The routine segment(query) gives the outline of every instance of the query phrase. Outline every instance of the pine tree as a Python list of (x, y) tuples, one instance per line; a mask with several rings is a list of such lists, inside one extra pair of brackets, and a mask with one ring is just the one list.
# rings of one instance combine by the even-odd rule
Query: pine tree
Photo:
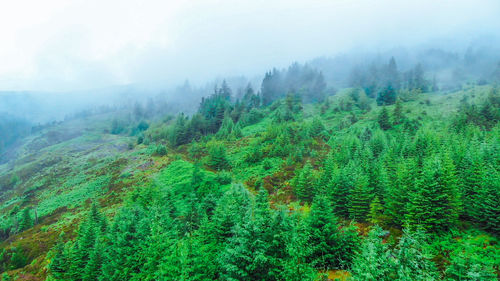
[(234, 137), (235, 138), (237, 139), (242, 137), (243, 136), (241, 128), (240, 122), (239, 122), (235, 124), (233, 128), (232, 133)]
[(189, 237), (179, 238), (171, 240), (163, 241), (163, 242), (169, 244), (168, 250), (164, 252), (161, 258), (161, 262), (159, 263), (158, 268), (155, 274), (155, 280), (188, 280), (187, 276), (187, 264), (189, 252), (189, 247), (188, 243)]
[(175, 245), (176, 232), (172, 226), (174, 223), (170, 216), (162, 214), (163, 210), (158, 206), (153, 206), (152, 211), (151, 209), (153, 221), (151, 225), (151, 232), (149, 236), (145, 238), (143, 252), (145, 259), (143, 266), (139, 275), (137, 276), (139, 280), (145, 280), (150, 281), (157, 280), (161, 274), (159, 269), (160, 265), (164, 263), (164, 257), (170, 255)]
[(348, 208), (349, 202), (349, 197), (350, 191), (354, 185), (353, 181), (348, 171), (347, 167), (342, 168), (344, 169), (335, 170), (331, 180), (329, 184), (328, 183), (329, 197), (331, 198), (335, 215), (344, 218), (349, 218), (349, 212)]
[(74, 280), (82, 280), (84, 270), (88, 263), (92, 252), (96, 242), (96, 239), (100, 230), (101, 225), (99, 219), (100, 216), (94, 207), (93, 207), (87, 216), (86, 220), (82, 222), (79, 228), (77, 238), (71, 250), (69, 259), (71, 260), (69, 271), (69, 276)]
[(271, 212), (267, 196), (267, 190), (261, 189), (256, 197), (252, 209), (249, 209), (244, 220), (233, 228), (233, 236), (229, 238), (221, 257), (221, 266), (223, 269), (222, 280), (274, 280), (273, 275), (274, 269), (273, 258), (269, 250), (273, 239), (273, 231), (271, 227)]
[(214, 143), (210, 146), (209, 151), (209, 165), (217, 170), (222, 170), (230, 168), (230, 165), (226, 155), (226, 149), (223, 143)]
[(332, 191), (328, 189), (331, 188), (330, 183), (335, 172), (336, 174), (338, 169), (334, 159), (333, 153), (329, 153), (326, 158), (320, 171), (319, 177), (316, 183), (315, 189), (318, 195), (319, 194), (328, 194)]
[(221, 280), (254, 280), (251, 272), (253, 252), (251, 251), (252, 229), (251, 220), (248, 216), (245, 222), (236, 225), (233, 229), (233, 235), (228, 240), (228, 242), (220, 257), (220, 265), (222, 269)]
[(389, 217), (391, 222), (396, 225), (402, 226), (406, 216), (408, 207), (409, 196), (416, 193), (417, 189), (415, 185), (415, 181), (419, 175), (419, 168), (415, 160), (410, 158), (397, 165), (394, 172), (395, 178), (388, 186), (388, 190), (386, 191), (386, 195), (385, 202), (386, 200), (385, 214)]
[(381, 224), (383, 220), (383, 213), (384, 209), (382, 205), (378, 196), (376, 196), (372, 201), (370, 204), (369, 219), (370, 222), (374, 224)]
[(224, 118), (221, 126), (216, 135), (218, 139), (225, 139), (230, 136), (233, 130), (234, 124), (234, 123), (231, 117), (227, 114), (226, 114)]
[(217, 260), (220, 252), (221, 254), (223, 245), (219, 243), (219, 239), (217, 236), (217, 232), (213, 221), (209, 221), (207, 217), (203, 217), (200, 228), (193, 233), (192, 240), (192, 266), (188, 269), (190, 272), (190, 280), (219, 280), (219, 275), (222, 271), (221, 267)]
[(249, 109), (258, 107), (260, 104), (260, 99), (255, 93), (250, 83), (246, 87), (242, 102), (247, 109), (249, 110)]
[(379, 92), (376, 101), (377, 101), (377, 105), (381, 106), (382, 105), (391, 105), (395, 103), (396, 101), (396, 92), (393, 86), (394, 85), (388, 84), (386, 87)]
[(314, 194), (314, 190), (315, 176), (313, 173), (312, 165), (308, 161), (304, 166), (302, 170), (299, 171), (297, 176), (293, 179), (294, 190), (297, 198), (306, 202), (311, 202)]
[(459, 183), (457, 175), (457, 171), (454, 163), (450, 156), (451, 152), (445, 149), (440, 158), (442, 163), (443, 183), (447, 191), (448, 197), (447, 199), (449, 203), (452, 213), (450, 214), (450, 218), (452, 221), (452, 223), (456, 223), (458, 221), (458, 217), (463, 211), (461, 196), (458, 186)]
[(33, 219), (31, 216), (31, 210), (30, 208), (26, 208), (22, 210), (20, 219), (19, 220), (18, 232), (20, 232), (32, 227), (33, 225)]
[(264, 105), (268, 105), (278, 98), (280, 98), (284, 93), (282, 86), (282, 80), (281, 75), (279, 71), (275, 69), (266, 73), (264, 78), (262, 82), (261, 88), (262, 104)]
[(87, 217), (80, 226), (78, 232), (78, 236), (71, 250), (71, 258), (70, 272), (74, 279), (80, 280), (83, 275), (83, 271), (89, 261), (91, 253), (92, 253), (96, 244), (97, 237), (107, 229), (107, 224), (105, 219), (97, 209), (97, 205), (93, 203)]
[(495, 233), (500, 233), (500, 176), (498, 170), (491, 167), (488, 167), (484, 175), (485, 175), (481, 186), (476, 196), (477, 203), (482, 205), (482, 216), (477, 218), (479, 222), (489, 230)]
[(59, 236), (58, 240), (55, 246), (52, 251), (53, 251), (53, 257), (49, 265), (49, 269), (51, 274), (57, 279), (62, 279), (64, 280), (68, 270), (69, 270), (69, 263), (65, 247), (64, 238), (64, 231)]
[(226, 81), (227, 80), (223, 80), (221, 87), (218, 92), (218, 94), (224, 98), (225, 100), (229, 101), (231, 99), (232, 93), (232, 92)]
[(290, 259), (290, 253), (287, 249), (287, 245), (291, 243), (292, 239), (293, 223), (291, 220), (288, 209), (282, 207), (271, 214), (272, 218), (271, 225), (269, 230), (270, 236), (271, 234), (268, 251), (271, 265), (269, 273), (270, 278), (273, 279), (279, 280), (285, 267), (285, 260)]
[(313, 79), (312, 79), (309, 91), (308, 91), (306, 96), (304, 97), (306, 102), (323, 102), (325, 98), (325, 95), (326, 83), (322, 72), (316, 72)]
[(418, 182), (418, 190), (410, 197), (407, 218), (407, 222), (410, 227), (420, 227), (426, 230), (436, 232), (448, 230), (455, 222), (458, 216), (458, 212), (456, 204), (454, 190), (446, 184), (448, 180), (442, 161), (437, 157), (433, 157), (425, 160), (422, 175)]
[(229, 238), (233, 236), (232, 229), (234, 226), (243, 222), (246, 215), (251, 206), (250, 194), (246, 188), (240, 184), (233, 184), (229, 190), (218, 200), (216, 208), (213, 215), (214, 229), (219, 244), (223, 244)]
[(312, 122), (311, 125), (309, 132), (310, 136), (312, 137), (316, 137), (321, 135), (321, 134), (325, 129), (324, 125), (323, 124), (319, 118), (315, 117)]
[(179, 114), (177, 118), (171, 134), (170, 141), (174, 146), (177, 146), (189, 143), (191, 141), (191, 137), (188, 130), (187, 123), (187, 117), (182, 113), (180, 114)]
[(403, 116), (403, 112), (402, 103), (400, 99), (399, 98), (396, 100), (395, 107), (393, 113), (393, 124), (396, 125), (400, 124), (402, 122)]
[(85, 281), (89, 281), (98, 280), (98, 278), (101, 274), (102, 258), (104, 253), (104, 249), (102, 239), (99, 234), (96, 238), (94, 246), (89, 256), (89, 260), (85, 267), (83, 271), (82, 280)]
[(142, 207), (134, 206), (122, 209), (116, 216), (113, 224), (108, 234), (107, 239), (108, 242), (107, 249), (103, 256), (102, 274), (101, 278), (104, 280), (130, 280), (135, 273), (139, 272), (145, 262), (146, 257), (142, 255), (142, 250), (145, 246), (145, 240), (150, 234), (150, 226), (148, 223), (147, 217)]
[(287, 243), (286, 250), (289, 257), (290, 258), (284, 259), (283, 269), (281, 272), (279, 280), (300, 281), (310, 281), (315, 280), (317, 272), (307, 261), (307, 257), (311, 255), (311, 249), (308, 243), (309, 239), (308, 236), (307, 225), (303, 222), (296, 224), (291, 232), (290, 243)]
[(345, 260), (350, 258), (350, 256), (345, 254), (346, 250), (344, 247), (346, 244), (341, 234), (338, 229), (337, 220), (333, 213), (333, 211), (325, 196), (316, 196), (312, 204), (310, 214), (307, 220), (307, 229), (309, 238), (308, 243), (310, 250), (307, 260), (313, 267), (324, 270), (338, 268), (345, 264)]
[(372, 190), (369, 186), (368, 178), (361, 169), (357, 169), (356, 173), (351, 175), (354, 180), (354, 184), (353, 188), (350, 192), (349, 197), (349, 216), (353, 219), (359, 221), (366, 221), (368, 214), (370, 210), (370, 203), (372, 199)]
[(386, 130), (390, 129), (392, 127), (389, 119), (389, 115), (387, 110), (386, 107), (383, 107), (378, 116), (378, 123), (381, 129)]
[(483, 180), (484, 170), (482, 159), (470, 149), (462, 160), (459, 166), (459, 170), (462, 199), (464, 208), (464, 214), (466, 217), (478, 222), (483, 215), (482, 208), (482, 202), (477, 201), (478, 192), (480, 191)]

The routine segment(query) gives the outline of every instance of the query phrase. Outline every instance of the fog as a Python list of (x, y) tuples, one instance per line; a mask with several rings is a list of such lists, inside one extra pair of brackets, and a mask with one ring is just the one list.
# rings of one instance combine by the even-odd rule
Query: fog
[(240, 1), (218, 0), (192, 1), (135, 1), (129, 0), (91, 1), (67, 1), (63, 0), (33, 1), (4, 1), (0, 6), (0, 90), (67, 91), (101, 88), (117, 85), (142, 84), (165, 86), (182, 83), (186, 79), (199, 84), (218, 76), (237, 75), (256, 76), (273, 67), (284, 67), (294, 61), (305, 61), (320, 56), (329, 56), (353, 50), (382, 51), (391, 48), (437, 44), (459, 49), (479, 38), (490, 38), (497, 35), (500, 29), (500, 2), (495, 0), (463, 1), (432, 0), (406, 1), (389, 0), (375, 1), (368, 0), (280, 1)]
[(209, 0), (201, 1), (135, 1), (131, 0), (83, 1), (48, 0), (43, 2), (22, 0), (18, 1), (3, 1), (0, 5), (0, 110), (35, 122), (45, 122), (62, 119), (69, 114), (87, 107), (105, 104), (127, 104), (160, 96), (184, 111), (193, 111), (201, 96), (209, 94), (225, 78), (235, 94), (249, 82), (258, 90), (264, 73), (273, 68), (287, 68), (292, 62), (307, 63), (323, 72), (329, 85), (336, 88), (345, 86), (353, 67), (368, 67), (371, 63), (385, 61), (394, 55), (401, 69), (410, 68), (416, 63), (423, 63), (426, 68), (439, 68), (438, 78), (449, 79), (457, 68), (464, 67), (465, 54), (474, 57), (474, 65), (480, 77), (486, 77), (500, 57), (498, 40), (500, 33), (500, 2), (496, 0), (467, 1), (463, 0), (431, 0), (409, 1), (388, 0), (254, 1)]

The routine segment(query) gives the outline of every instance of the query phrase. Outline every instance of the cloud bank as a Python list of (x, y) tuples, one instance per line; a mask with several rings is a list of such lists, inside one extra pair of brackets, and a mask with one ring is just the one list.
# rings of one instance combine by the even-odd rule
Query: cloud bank
[(262, 73), (273, 66), (284, 66), (293, 61), (302, 61), (323, 55), (332, 55), (355, 49), (381, 50), (385, 48), (433, 44), (447, 44), (449, 48), (465, 46), (467, 42), (480, 38), (490, 38), (500, 35), (500, 2), (496, 0), (441, 0), (400, 1), (394, 0), (324, 0), (320, 1), (276, 0), (233, 1), (228, 0), (150, 1), (120, 0), (99, 1), (95, 0), (57, 0), (35, 1), (21, 0), (17, 1), (3, 1), (0, 8), (0, 90), (70, 91), (136, 83), (163, 85), (177, 84), (186, 79), (200, 83), (217, 76), (243, 74), (249, 76)]

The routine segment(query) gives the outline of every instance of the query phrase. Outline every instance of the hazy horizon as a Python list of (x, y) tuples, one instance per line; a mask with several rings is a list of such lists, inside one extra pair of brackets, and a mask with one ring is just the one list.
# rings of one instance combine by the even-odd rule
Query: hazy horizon
[(347, 53), (382, 52), (400, 48), (424, 48), (434, 46), (445, 46), (449, 49), (463, 52), (471, 43), (480, 42), (486, 46), (496, 44), (500, 27), (500, 2), (491, 0), (471, 1), (367, 1), (285, 1), (246, 1), (235, 4), (234, 1), (105, 1), (53, 1), (19, 1), (0, 4), (0, 62), (0, 91), (22, 91), (65, 92), (104, 88), (120, 85), (142, 85), (154, 88), (174, 87), (187, 80), (196, 85), (203, 85), (219, 77), (243, 75), (251, 79), (274, 67), (285, 67), (294, 61), (305, 62), (321, 56), (334, 56)]

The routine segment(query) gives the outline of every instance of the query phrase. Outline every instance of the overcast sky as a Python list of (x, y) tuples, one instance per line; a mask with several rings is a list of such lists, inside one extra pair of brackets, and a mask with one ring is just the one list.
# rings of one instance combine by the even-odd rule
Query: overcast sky
[(284, 66), (293, 61), (302, 61), (324, 55), (333, 55), (354, 48), (384, 48), (424, 44), (437, 38), (471, 40), (476, 36), (497, 35), (500, 31), (500, 0), (324, 0), (320, 1), (310, 0), (251, 0), (247, 1), (229, 0), (148, 1), (144, 0), (14, 0), (0, 0), (0, 90), (36, 90), (53, 91), (85, 89), (133, 83), (158, 83), (173, 84), (188, 79), (199, 82), (222, 75), (252, 75), (263, 72), (273, 66)]

